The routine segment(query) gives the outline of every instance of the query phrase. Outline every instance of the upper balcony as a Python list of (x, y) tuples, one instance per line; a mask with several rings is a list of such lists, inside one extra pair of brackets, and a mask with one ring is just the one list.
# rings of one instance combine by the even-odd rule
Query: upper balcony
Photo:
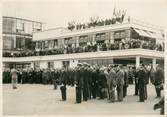
[[(24, 51), (20, 53), (3, 52), (3, 58), (12, 58), (10, 59), (23, 58), (35, 57), (44, 56), (56, 56), (54, 57), (61, 56), (66, 56), (70, 55), (74, 56), (81, 53), (82, 55), (85, 54), (89, 53), (94, 54), (98, 53), (98, 52), (102, 53), (111, 52), (115, 52), (117, 51), (122, 52), (120, 51), (124, 52), (128, 51), (132, 52), (133, 50), (137, 51), (140, 50), (149, 51), (147, 52), (151, 51), (155, 53), (164, 53), (164, 47), (159, 46), (155, 47), (154, 45), (148, 44), (142, 44), (139, 42), (134, 42), (136, 43), (132, 43), (132, 45), (128, 44), (123, 44), (117, 43), (109, 45), (111, 46), (101, 45), (97, 45), (91, 46), (89, 45), (83, 48), (80, 47), (76, 48), (62, 48), (49, 50), (33, 51)], [(138, 51), (137, 53), (139, 53)]]
[(97, 59), (110, 58), (130, 58), (138, 56), (145, 58), (151, 58), (162, 59), (163, 61), (164, 57), (164, 52), (160, 51), (159, 51), (144, 49), (136, 48), (138, 49), (131, 49), (117, 50), (99, 51), (95, 52), (77, 53), (62, 54), (56, 55), (51, 55), (43, 56), (45, 55), (38, 56), (20, 57), (3, 57), (2, 60), (4, 62), (27, 62), (44, 61), (59, 61), (79, 60)]

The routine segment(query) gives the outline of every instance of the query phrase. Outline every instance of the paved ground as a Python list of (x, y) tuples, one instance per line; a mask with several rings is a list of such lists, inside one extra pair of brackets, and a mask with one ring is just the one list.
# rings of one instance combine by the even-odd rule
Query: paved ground
[(68, 87), (67, 92), (67, 98), (68, 98), (66, 102), (60, 101), (61, 97), (60, 94), (60, 90), (53, 90), (53, 86), (51, 85), (27, 84), (22, 85), (18, 85), (18, 89), (17, 90), (13, 90), (10, 84), (4, 84), (3, 87), (3, 114), (6, 115), (62, 115), (60, 114), (69, 115), (73, 115), (80, 114), (87, 115), (85, 114), (94, 115), (113, 115), (111, 114), (130, 115), (137, 114), (144, 115), (142, 114), (151, 115), (159, 115), (159, 110), (155, 111), (153, 109), (153, 105), (159, 101), (159, 99), (155, 99), (155, 96), (154, 87), (151, 85), (148, 86), (148, 99), (145, 103), (137, 102), (138, 100), (138, 96), (133, 96), (134, 91), (134, 87), (133, 85), (129, 86), (128, 91), (128, 95), (124, 100), (123, 102), (109, 103), (107, 103), (107, 100), (98, 100), (96, 99), (87, 101), (80, 104), (75, 104), (75, 88), (73, 87)]

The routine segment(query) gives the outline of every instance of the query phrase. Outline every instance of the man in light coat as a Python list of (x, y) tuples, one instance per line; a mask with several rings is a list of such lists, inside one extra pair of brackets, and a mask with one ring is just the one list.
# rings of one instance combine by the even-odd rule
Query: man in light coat
[(115, 70), (114, 70), (112, 65), (110, 65), (110, 69), (109, 74), (107, 80), (107, 82), (109, 93), (110, 98), (109, 96), (109, 102), (115, 102), (115, 94), (116, 80), (116, 74)]
[(17, 89), (17, 77), (18, 79), (17, 70), (15, 68), (11, 69), (12, 84), (13, 88), (13, 89)]
[(123, 91), (124, 79), (124, 75), (123, 66), (121, 65), (118, 66), (118, 71), (116, 75), (117, 79), (116, 77), (117, 81), (117, 97), (118, 95), (117, 99), (118, 97), (118, 101), (123, 101)]

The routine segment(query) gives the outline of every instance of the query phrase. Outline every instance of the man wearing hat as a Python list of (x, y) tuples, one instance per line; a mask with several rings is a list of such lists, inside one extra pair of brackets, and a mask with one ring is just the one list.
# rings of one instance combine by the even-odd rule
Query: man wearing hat
[(125, 65), (123, 69), (124, 73), (124, 79), (123, 92), (123, 97), (127, 96), (127, 89), (129, 84), (128, 81), (128, 70), (126, 66)]
[(83, 79), (81, 75), (83, 74), (81, 74), (82, 70), (81, 72), (82, 63), (78, 63), (76, 68), (75, 69), (75, 77), (76, 91), (76, 103), (81, 103), (82, 101), (82, 91), (83, 83)]
[(105, 73), (104, 74), (105, 68), (103, 67), (100, 68), (99, 81), (99, 95), (100, 99), (103, 99), (108, 96), (106, 95), (107, 93), (107, 89), (106, 91), (107, 87), (107, 81)]
[(88, 92), (89, 88), (88, 77), (89, 77), (88, 68), (88, 64), (87, 63), (83, 63), (82, 75), (83, 77), (83, 100), (86, 101), (88, 100), (89, 94), (89, 90)]
[(11, 73), (12, 83), (13, 89), (17, 89), (17, 80), (18, 76), (17, 72), (19, 72), (14, 68), (11, 69)]
[(66, 101), (66, 90), (67, 78), (68, 74), (67, 73), (67, 68), (63, 68), (61, 75), (60, 81), (61, 87), (60, 88), (62, 97), (62, 101)]
[(109, 97), (110, 95), (109, 100), (111, 102), (115, 102), (115, 94), (116, 80), (116, 73), (114, 69), (112, 68), (115, 66), (111, 65), (110, 64), (109, 69), (110, 69), (107, 82), (109, 91)]
[(144, 66), (144, 64), (141, 64), (138, 72), (138, 78), (139, 92), (139, 102), (144, 102), (145, 98), (145, 80), (146, 74)]
[(95, 66), (92, 70), (92, 74), (91, 78), (92, 76), (91, 87), (91, 93), (94, 99), (96, 98), (98, 90), (98, 75), (99, 77), (98, 72), (98, 70)]
[(164, 76), (164, 72), (162, 68), (161, 69), (160, 65), (157, 65), (156, 72), (155, 70), (154, 77), (154, 82), (153, 83), (155, 87), (157, 97), (156, 95), (156, 98), (160, 98), (161, 96), (161, 91), (163, 88)]
[(124, 74), (123, 67), (124, 66), (120, 65), (118, 66), (118, 70), (116, 75), (117, 79), (116, 77), (117, 81), (117, 97), (118, 95), (117, 99), (118, 97), (118, 101), (123, 101), (123, 92), (124, 78)]

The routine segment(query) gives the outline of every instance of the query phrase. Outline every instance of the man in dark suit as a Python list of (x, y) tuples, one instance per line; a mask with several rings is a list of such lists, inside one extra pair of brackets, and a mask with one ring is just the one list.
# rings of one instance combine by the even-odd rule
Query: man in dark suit
[(138, 74), (139, 68), (135, 69), (137, 68), (133, 67), (133, 71), (135, 84), (135, 92), (134, 96), (137, 96), (139, 91), (138, 80)]
[(81, 103), (82, 101), (82, 96), (83, 82), (83, 77), (81, 71), (82, 73), (81, 68), (82, 64), (80, 63), (78, 63), (77, 67), (75, 69), (75, 77), (76, 91), (76, 103)]
[(153, 84), (154, 84), (157, 96), (156, 98), (160, 98), (161, 96), (161, 91), (163, 88), (164, 76), (164, 72), (162, 68), (161, 69), (160, 65), (158, 65), (154, 74), (154, 79)]
[(145, 82), (146, 74), (144, 66), (144, 64), (141, 64), (138, 72), (138, 76), (139, 90), (139, 100), (140, 102), (144, 102), (145, 98)]
[(66, 94), (66, 90), (67, 78), (68, 74), (67, 73), (67, 68), (63, 68), (62, 71), (61, 75), (60, 80), (61, 87), (60, 88), (62, 97), (62, 101), (66, 101), (66, 97), (67, 99)]
[(91, 89), (91, 93), (93, 97), (93, 99), (95, 99), (97, 95), (97, 91), (98, 83), (96, 82), (98, 82), (97, 78), (98, 80), (98, 75), (97, 68), (93, 68), (92, 72), (92, 76)]
[(128, 79), (128, 70), (126, 66), (125, 65), (123, 71), (124, 69), (124, 79), (123, 92), (123, 97), (127, 96), (127, 89), (129, 84)]
[(87, 63), (84, 63), (82, 69), (83, 83), (83, 101), (87, 101), (89, 96), (89, 90), (88, 92), (89, 89), (89, 85), (88, 87), (89, 83), (88, 85), (88, 79), (89, 75), (88, 72), (88, 68)]
[(51, 69), (51, 77), (54, 87), (54, 89), (57, 89), (56, 77), (56, 73), (57, 71), (53, 69)]

